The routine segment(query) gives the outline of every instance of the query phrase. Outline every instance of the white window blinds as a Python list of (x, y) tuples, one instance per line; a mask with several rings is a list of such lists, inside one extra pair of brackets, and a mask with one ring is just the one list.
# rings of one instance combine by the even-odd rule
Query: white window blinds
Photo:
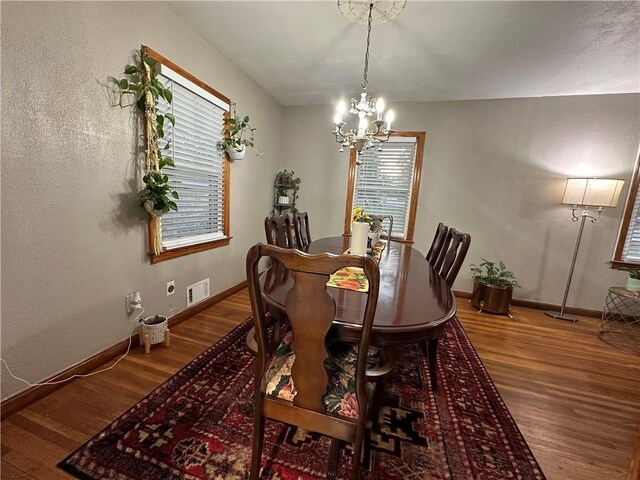
[(172, 103), (163, 102), (158, 106), (162, 113), (170, 112), (174, 115), (176, 122), (174, 128), (169, 121), (164, 122), (165, 138), (171, 141), (171, 146), (167, 156), (173, 156), (175, 167), (166, 166), (163, 171), (169, 178), (169, 184), (179, 195), (177, 202), (178, 212), (171, 211), (163, 216), (161, 229), (163, 245), (166, 249), (170, 249), (198, 244), (224, 238), (224, 154), (216, 145), (223, 138), (223, 114), (230, 108), (227, 104), (173, 71), (163, 66), (158, 78), (173, 94)]
[(375, 148), (365, 150), (357, 156), (360, 163), (357, 168), (354, 190), (354, 207), (363, 206), (366, 213), (378, 215), (392, 215), (394, 219), (393, 228), (393, 235), (398, 237), (405, 238), (407, 233), (408, 221), (416, 154), (416, 138), (396, 137), (381, 145), (381, 151)]
[(636, 263), (640, 263), (640, 189), (639, 189), (635, 199), (631, 216), (622, 254), (622, 260), (627, 262)]

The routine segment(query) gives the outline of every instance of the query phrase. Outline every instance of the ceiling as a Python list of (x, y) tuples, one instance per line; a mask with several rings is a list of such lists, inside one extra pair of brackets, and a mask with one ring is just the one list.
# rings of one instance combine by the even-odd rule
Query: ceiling
[[(495, 2), (429, 1), (408, 0), (405, 8), (394, 21), (372, 27), (368, 92), (373, 96), (383, 95), (388, 102), (434, 101), (640, 92), (640, 2), (499, 1)], [(348, 23), (340, 14), (335, 1), (240, 1), (169, 2), (169, 6), (201, 35), (236, 64), (283, 105), (333, 104), (338, 98), (357, 96), (363, 75), (366, 27)]]

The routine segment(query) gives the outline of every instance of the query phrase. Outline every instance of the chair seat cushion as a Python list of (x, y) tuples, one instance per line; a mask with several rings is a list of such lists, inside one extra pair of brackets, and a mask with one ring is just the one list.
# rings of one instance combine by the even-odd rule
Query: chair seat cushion
[[(326, 392), (322, 400), (327, 412), (354, 419), (358, 417), (359, 409), (355, 389), (355, 373), (358, 351), (358, 346), (341, 342), (337, 342), (330, 346), (329, 357), (326, 364), (329, 380)], [(266, 395), (292, 402), (297, 392), (291, 374), (291, 369), (295, 359), (295, 354), (290, 347), (294, 337), (293, 332), (288, 332), (274, 354), (266, 375), (267, 382), (266, 389)], [(371, 368), (380, 364), (380, 350), (375, 347), (369, 347), (367, 367)], [(372, 383), (366, 383), (370, 397), (376, 385)]]

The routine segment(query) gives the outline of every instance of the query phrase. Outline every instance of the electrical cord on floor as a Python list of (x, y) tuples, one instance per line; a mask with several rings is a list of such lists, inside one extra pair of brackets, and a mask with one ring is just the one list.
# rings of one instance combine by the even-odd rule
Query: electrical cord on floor
[(104, 372), (113, 368), (129, 353), (131, 346), (133, 333), (141, 318), (145, 311), (143, 308), (140, 308), (141, 311), (134, 321), (133, 321), (127, 349), (123, 355), (122, 355), (110, 366), (97, 371), (86, 374), (75, 374), (65, 379), (56, 381), (49, 381), (38, 383), (32, 383), (13, 374), (5, 360), (0, 357), (0, 360), (4, 365), (9, 375), (15, 379), (23, 382), (32, 387), (50, 385), (61, 384), (76, 378), (89, 377)]

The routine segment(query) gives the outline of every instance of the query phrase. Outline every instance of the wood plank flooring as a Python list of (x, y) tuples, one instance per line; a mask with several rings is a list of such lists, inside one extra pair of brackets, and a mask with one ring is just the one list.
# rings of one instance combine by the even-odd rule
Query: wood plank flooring
[[(459, 299), (459, 317), (491, 376), (549, 480), (631, 480), (630, 467), (640, 434), (640, 358), (620, 352), (595, 337), (598, 320), (583, 318), (575, 324), (554, 320), (537, 311), (521, 308), (513, 308), (513, 319), (474, 312), (466, 299)], [(6, 419), (1, 426), (1, 479), (65, 479), (73, 478), (56, 468), (56, 463), (95, 434), (248, 316), (250, 309), (247, 292), (243, 290), (191, 318), (172, 329), (171, 347), (154, 346), (147, 356), (139, 346), (114, 368), (96, 376), (77, 380)]]

